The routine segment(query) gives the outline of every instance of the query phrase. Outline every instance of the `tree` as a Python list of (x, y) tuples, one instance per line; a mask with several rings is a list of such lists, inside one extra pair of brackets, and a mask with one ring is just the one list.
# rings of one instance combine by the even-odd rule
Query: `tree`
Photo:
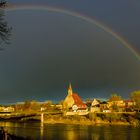
[(118, 112), (119, 110), (119, 108), (116, 103), (113, 102), (112, 107), (111, 105), (112, 111)]
[(50, 107), (53, 103), (51, 102), (53, 101), (49, 100), (45, 102), (46, 105)]
[(55, 106), (54, 106), (52, 101), (50, 100), (46, 101), (41, 105), (43, 108), (46, 108), (44, 109), (48, 111), (49, 109), (49, 111), (54, 109)]
[(140, 109), (140, 90), (135, 90), (137, 91), (133, 91), (130, 95), (130, 97), (134, 102), (135, 100), (136, 106), (136, 108)]
[(24, 108), (24, 106), (23, 108), (24, 104), (15, 104), (15, 112), (22, 112)]
[(114, 93), (110, 96), (109, 101), (118, 101), (122, 100), (121, 96), (120, 96), (115, 93)]
[(28, 111), (31, 109), (31, 101), (25, 101), (24, 103), (23, 110)]
[(40, 105), (37, 101), (33, 100), (29, 101), (25, 101), (23, 108), (25, 108), (22, 110), (29, 111), (40, 111)]
[(11, 32), (12, 28), (8, 26), (8, 24), (4, 19), (4, 11), (3, 10), (6, 5), (6, 1), (5, 0), (1, 0), (0, 3), (0, 43), (5, 42), (5, 43), (9, 43), (9, 37), (11, 36)]
[(5, 0), (1, 0), (0, 3), (0, 7), (5, 7), (7, 2)]
[(110, 96), (109, 100), (111, 109), (113, 110), (111, 111), (117, 111), (118, 113), (119, 108), (119, 104), (122, 99), (121, 96), (120, 96), (115, 93), (114, 93)]
[(65, 100), (62, 100), (58, 103), (61, 105), (63, 105), (64, 101)]
[(89, 108), (90, 108), (93, 100), (89, 98), (86, 99), (86, 104), (88, 107)]

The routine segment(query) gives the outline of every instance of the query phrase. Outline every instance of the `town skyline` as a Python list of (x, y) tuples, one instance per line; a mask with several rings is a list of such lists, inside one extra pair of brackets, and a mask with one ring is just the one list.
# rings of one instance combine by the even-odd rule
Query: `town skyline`
[[(136, 91), (140, 91), (139, 90), (135, 90), (131, 91), (131, 93), (129, 93), (127, 97), (122, 96), (117, 92), (108, 93), (108, 96), (107, 97), (103, 96), (103, 97), (98, 96), (99, 94), (97, 95), (97, 93), (95, 94), (93, 93), (92, 95), (91, 93), (89, 94), (86, 93), (86, 90), (82, 92), (87, 95), (86, 96), (81, 96), (84, 95), (80, 93), (80, 90), (75, 90), (77, 89), (73, 87), (70, 81), (67, 85), (66, 89), (63, 95), (62, 94), (61, 92), (62, 97), (61, 95), (60, 97), (60, 95), (55, 93), (55, 94), (59, 96), (59, 97), (57, 100), (54, 96), (54, 98), (49, 97), (51, 98), (43, 98), (39, 97), (37, 98), (33, 97), (25, 99), (25, 100), (23, 99), (17, 100), (14, 102), (8, 101), (10, 102), (1, 102), (0, 105), (10, 105), (19, 103), (23, 103), (27, 101), (34, 101), (39, 102), (41, 103), (50, 101), (55, 104), (59, 104), (62, 100), (63, 101), (66, 96), (67, 96), (69, 87), (70, 85), (72, 89), (72, 92), (80, 96), (80, 97), (85, 103), (88, 100), (92, 100), (96, 99), (102, 101), (108, 101), (112, 95), (116, 95), (121, 97), (122, 100), (131, 100), (131, 97), (132, 92)], [(100, 94), (103, 95), (101, 92)], [(58, 91), (57, 93), (59, 93)]]

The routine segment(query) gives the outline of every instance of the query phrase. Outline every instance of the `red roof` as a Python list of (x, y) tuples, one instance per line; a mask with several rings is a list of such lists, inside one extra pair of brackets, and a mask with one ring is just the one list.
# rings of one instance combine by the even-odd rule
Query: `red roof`
[(124, 100), (124, 102), (135, 102), (132, 100)]
[(87, 107), (82, 101), (82, 100), (77, 94), (73, 93), (72, 96), (74, 100), (74, 104), (75, 104), (79, 107), (77, 108), (82, 108), (86, 109)]

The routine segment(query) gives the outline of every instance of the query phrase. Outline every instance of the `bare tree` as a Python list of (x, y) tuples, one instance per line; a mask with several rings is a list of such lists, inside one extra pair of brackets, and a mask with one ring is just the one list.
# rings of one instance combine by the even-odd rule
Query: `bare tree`
[(1, 0), (0, 3), (0, 7), (5, 7), (6, 5), (6, 1), (5, 0)]
[(0, 3), (0, 45), (3, 41), (5, 43), (9, 43), (9, 38), (11, 34), (11, 30), (12, 28), (8, 26), (8, 24), (4, 19), (4, 9), (7, 3), (5, 0), (1, 0)]

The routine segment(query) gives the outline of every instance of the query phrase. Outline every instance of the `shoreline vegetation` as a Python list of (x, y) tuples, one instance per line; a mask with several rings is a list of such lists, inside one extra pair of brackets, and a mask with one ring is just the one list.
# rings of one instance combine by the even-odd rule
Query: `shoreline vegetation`
[(53, 124), (66, 124), (83, 125), (127, 125), (136, 127), (140, 127), (140, 114), (136, 114), (135, 116), (131, 115), (118, 114), (114, 113), (108, 113), (100, 115), (99, 115), (95, 113), (89, 113), (88, 115), (84, 116), (75, 115), (71, 116), (55, 115), (50, 115), (44, 116), (44, 122), (42, 123)]

